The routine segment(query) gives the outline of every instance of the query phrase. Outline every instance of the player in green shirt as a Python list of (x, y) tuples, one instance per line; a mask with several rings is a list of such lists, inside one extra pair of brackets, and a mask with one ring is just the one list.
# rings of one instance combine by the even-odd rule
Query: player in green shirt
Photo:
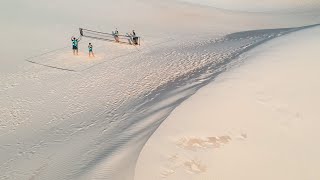
[(89, 53), (89, 57), (91, 57), (91, 54), (94, 58), (93, 47), (91, 43), (90, 42), (88, 46)]
[(73, 54), (76, 55), (78, 55), (78, 44), (81, 39), (79, 38), (77, 39), (74, 37), (71, 38), (72, 44)]

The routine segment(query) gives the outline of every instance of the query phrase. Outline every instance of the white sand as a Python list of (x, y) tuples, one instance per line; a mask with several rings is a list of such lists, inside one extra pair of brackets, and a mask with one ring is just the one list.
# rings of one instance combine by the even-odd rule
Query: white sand
[(135, 180), (155, 180), (159, 179), (174, 180), (216, 179), (223, 180), (258, 180), (282, 179), (299, 180), (303, 179), (316, 180), (320, 178), (319, 166), (320, 160), (319, 128), (320, 86), (319, 72), (320, 60), (319, 47), (320, 37), (315, 34), (320, 34), (320, 28), (318, 27), (288, 35), (267, 43), (245, 55), (246, 59), (241, 66), (232, 69), (216, 78), (214, 82), (200, 90), (193, 96), (175, 109), (148, 141), (141, 153), (136, 168)]
[(257, 12), (271, 12), (275, 13), (276, 12), (280, 13), (287, 12), (307, 12), (311, 10), (318, 9), (320, 4), (320, 2), (316, 0), (302, 0), (304, 1), (298, 0), (270, 0), (266, 1), (248, 0), (235, 1), (233, 0), (182, 0), (180, 1), (184, 1), (197, 4), (209, 5), (214, 7), (217, 8), (228, 10), (240, 11)]
[[(300, 28), (278, 29), (288, 27), (298, 27), (319, 23), (319, 11), (312, 11), (305, 13), (287, 13), (275, 14), (234, 12), (222, 10), (207, 6), (201, 6), (170, 0), (159, 1), (139, 0), (67, 0), (33, 0), (21, 1), (2, 1), (0, 7), (1, 44), (0, 53), (1, 57), (0, 76), (0, 179), (98, 179), (129, 180), (133, 179), (135, 164), (141, 149), (150, 136), (174, 108), (208, 82), (220, 64), (226, 64), (232, 59), (264, 42)], [(79, 27), (111, 33), (117, 27), (121, 34), (135, 29), (138, 35), (143, 37), (141, 47), (135, 47), (84, 38), (79, 44), (80, 56), (72, 56), (70, 36), (77, 36)], [(87, 58), (87, 43), (92, 41), (96, 58)], [(246, 30), (254, 30), (249, 32), (242, 32), (227, 36), (223, 35)], [(35, 63), (26, 62), (27, 57)], [(52, 53), (41, 54), (48, 51)]]

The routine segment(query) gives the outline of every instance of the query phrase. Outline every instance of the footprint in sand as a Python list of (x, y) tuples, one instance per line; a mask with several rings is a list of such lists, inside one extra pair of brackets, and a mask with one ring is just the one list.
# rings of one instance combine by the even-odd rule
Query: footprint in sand
[(226, 136), (211, 137), (201, 138), (194, 138), (196, 137), (187, 138), (185, 137), (180, 139), (177, 143), (178, 146), (185, 149), (192, 150), (202, 149), (213, 148), (218, 148), (222, 146), (220, 145), (227, 144), (232, 140), (231, 137), (226, 135)]
[[(187, 157), (181, 154), (175, 154), (167, 157), (167, 163), (163, 166), (164, 170), (160, 174), (162, 178), (167, 178), (178, 171), (180, 169), (181, 169), (191, 174), (199, 174), (203, 173), (207, 171), (207, 168), (205, 164), (204, 164), (199, 160), (191, 160)], [(225, 135), (223, 136), (215, 136), (202, 138), (192, 137), (184, 137), (178, 140), (176, 144), (183, 149), (195, 151), (199, 149), (219, 148), (223, 145), (230, 143), (232, 140), (231, 136)], [(235, 137), (235, 139), (239, 140), (243, 140), (247, 139), (247, 134), (243, 133)]]
[(204, 165), (199, 161), (192, 160), (190, 161), (186, 161), (184, 164), (184, 166), (187, 172), (194, 174), (197, 174), (206, 172), (206, 168), (207, 169), (205, 165)]
[(165, 170), (161, 173), (161, 177), (164, 178), (166, 178), (171, 175), (175, 173), (175, 171), (171, 169), (167, 169)]

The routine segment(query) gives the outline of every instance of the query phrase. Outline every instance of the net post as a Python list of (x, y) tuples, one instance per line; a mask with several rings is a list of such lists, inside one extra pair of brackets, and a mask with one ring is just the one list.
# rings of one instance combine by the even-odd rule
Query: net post
[(84, 29), (80, 28), (79, 27), (80, 35), (83, 36), (83, 30)]

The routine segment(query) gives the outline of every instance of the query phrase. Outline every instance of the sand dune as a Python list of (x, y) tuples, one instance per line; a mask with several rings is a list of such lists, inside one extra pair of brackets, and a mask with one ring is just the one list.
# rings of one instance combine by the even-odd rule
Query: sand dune
[(287, 35), (271, 41), (243, 55), (238, 61), (235, 66), (215, 79), (212, 83), (205, 87), (177, 108), (172, 113), (147, 142), (139, 157), (136, 169), (135, 180), (164, 179), (171, 180), (222, 179), (226, 180), (285, 179), (298, 180), (303, 179), (318, 180), (320, 176), (318, 169), (320, 145), (317, 140), (320, 136), (319, 130), (320, 124), (318, 120), (320, 115), (318, 109), (320, 100), (318, 93), (320, 89), (319, 73), (318, 69), (320, 56), (318, 52), (319, 37), (315, 35), (320, 33), (320, 28), (316, 27)]
[(231, 0), (180, 0), (183, 1), (198, 4), (204, 5), (208, 5), (213, 7), (221, 9), (238, 11), (255, 12), (271, 12), (276, 13), (276, 12), (280, 13), (291, 12), (309, 12), (313, 10), (319, 10), (320, 4), (320, 2), (316, 0), (306, 0), (302, 1), (300, 0), (270, 0), (266, 1), (246, 0), (233, 1)]
[[(28, 1), (1, 1), (0, 21), (2, 22), (0, 36), (2, 43), (0, 50), (1, 57), (0, 76), (0, 179), (98, 179), (133, 180), (135, 163), (144, 144), (156, 129), (177, 106), (206, 84), (219, 73), (223, 72), (233, 59), (267, 41), (304, 28), (308, 25), (320, 23), (316, 15), (320, 11), (313, 11), (309, 14), (273, 14), (234, 12), (170, 0), (160, 1), (132, 0), (96, 0), (92, 1), (76, 0), (67, 1), (63, 0), (50, 1), (32, 0)], [(117, 28), (122, 34), (135, 29), (138, 35), (142, 37), (142, 45), (137, 47), (83, 38), (79, 46), (79, 56), (72, 56), (70, 36), (79, 36), (78, 27), (110, 32)], [(198, 142), (205, 147), (219, 146), (228, 141), (229, 137), (224, 133), (198, 139), (180, 138), (179, 145), (189, 147)], [(88, 58), (87, 47), (89, 42), (93, 43), (96, 58)], [(187, 166), (192, 169), (196, 162), (188, 161)], [(200, 166), (197, 171), (202, 171), (206, 168)]]

